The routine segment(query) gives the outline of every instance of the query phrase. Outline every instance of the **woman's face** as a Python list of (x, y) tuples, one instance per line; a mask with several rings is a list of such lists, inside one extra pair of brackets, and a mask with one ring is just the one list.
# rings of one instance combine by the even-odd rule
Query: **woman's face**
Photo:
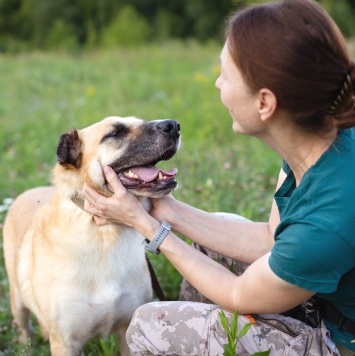
[(257, 93), (253, 93), (244, 80), (239, 69), (235, 64), (230, 54), (227, 41), (223, 48), (220, 59), (221, 61), (221, 74), (217, 79), (215, 85), (220, 90), (221, 100), (224, 105), (228, 110), (233, 120), (233, 131), (250, 135), (256, 134), (255, 130), (259, 132), (261, 123), (258, 119), (259, 117), (257, 109)]

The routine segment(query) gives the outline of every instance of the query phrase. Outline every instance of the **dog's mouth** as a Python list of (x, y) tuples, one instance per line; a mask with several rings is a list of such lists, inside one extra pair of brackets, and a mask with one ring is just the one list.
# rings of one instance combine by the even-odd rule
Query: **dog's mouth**
[(168, 170), (164, 170), (159, 168), (154, 165), (146, 165), (144, 166), (134, 166), (117, 173), (120, 180), (124, 187), (132, 192), (133, 194), (143, 196), (158, 197), (167, 194), (176, 188), (177, 184), (175, 178), (179, 169), (175, 168)]
[(162, 183), (170, 182), (175, 181), (175, 177), (178, 171), (176, 167), (170, 170), (164, 170), (160, 169), (155, 166), (151, 165), (144, 166), (132, 167), (122, 172), (118, 173), (118, 175), (122, 183), (126, 188), (130, 188), (135, 187), (137, 188), (142, 187), (147, 187), (151, 185), (155, 185), (156, 186)]
[(144, 196), (154, 198), (166, 195), (173, 191), (177, 186), (177, 183), (175, 179), (179, 169), (175, 168), (168, 170), (164, 170), (155, 166), (161, 161), (168, 161), (174, 156), (178, 149), (178, 140), (174, 144), (174, 145), (165, 150), (159, 157), (151, 157), (151, 160), (147, 160), (148, 157), (153, 155), (146, 153), (146, 157), (142, 152), (139, 156), (140, 158), (135, 163), (133, 159), (130, 165), (121, 164), (124, 162), (115, 162), (112, 166), (124, 187), (136, 196)]

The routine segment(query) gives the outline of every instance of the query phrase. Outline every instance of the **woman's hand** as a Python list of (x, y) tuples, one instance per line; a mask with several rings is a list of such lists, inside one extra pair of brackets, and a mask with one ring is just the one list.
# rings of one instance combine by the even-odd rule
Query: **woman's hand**
[(104, 225), (116, 223), (121, 223), (130, 226), (134, 226), (134, 222), (139, 221), (143, 214), (147, 214), (138, 199), (124, 188), (118, 177), (111, 167), (108, 166), (103, 169), (105, 177), (111, 188), (114, 194), (110, 197), (105, 197), (89, 187), (85, 184), (82, 192), (85, 199), (84, 210), (94, 215), (95, 222), (99, 225)]

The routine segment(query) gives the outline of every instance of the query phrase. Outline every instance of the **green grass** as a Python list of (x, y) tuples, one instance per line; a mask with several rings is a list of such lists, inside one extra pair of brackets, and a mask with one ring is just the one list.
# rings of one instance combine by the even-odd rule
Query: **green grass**
[[(281, 160), (267, 147), (255, 139), (235, 134), (231, 129), (232, 123), (227, 111), (220, 102), (219, 93), (214, 86), (219, 70), (219, 56), (221, 48), (217, 43), (202, 46), (192, 43), (173, 43), (128, 50), (119, 50), (85, 53), (73, 55), (40, 53), (0, 57), (0, 71), (2, 94), (0, 105), (0, 167), (0, 226), (3, 222), (6, 211), (4, 199), (14, 198), (24, 190), (37, 186), (49, 184), (51, 168), (56, 162), (56, 147), (59, 136), (70, 128), (82, 128), (110, 115), (139, 117), (148, 120), (171, 118), (180, 121), (184, 144), (175, 159), (161, 164), (165, 168), (178, 167), (179, 189), (174, 193), (175, 197), (204, 210), (235, 212), (254, 220), (263, 221), (267, 219), (277, 175)], [(0, 250), (0, 355), (49, 355), (48, 344), (38, 335), (32, 345), (16, 345), (17, 332), (12, 328), (8, 294), (8, 288), (2, 254)], [(181, 277), (162, 255), (152, 258), (159, 279), (166, 294), (172, 299), (177, 299)], [(90, 342), (84, 351), (88, 355), (117, 355), (117, 343), (111, 339)]]

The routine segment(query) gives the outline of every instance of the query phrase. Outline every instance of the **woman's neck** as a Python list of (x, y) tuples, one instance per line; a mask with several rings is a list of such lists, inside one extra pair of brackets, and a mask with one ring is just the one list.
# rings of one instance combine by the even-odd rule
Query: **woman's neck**
[(262, 140), (281, 156), (288, 164), (295, 175), (296, 185), (299, 185), (305, 172), (318, 161), (318, 160), (328, 149), (337, 137), (337, 129), (334, 128), (333, 130), (324, 135), (306, 132), (293, 125), (288, 124), (284, 124), (281, 129), (279, 125), (270, 126), (268, 132), (262, 137), (258, 137)]

